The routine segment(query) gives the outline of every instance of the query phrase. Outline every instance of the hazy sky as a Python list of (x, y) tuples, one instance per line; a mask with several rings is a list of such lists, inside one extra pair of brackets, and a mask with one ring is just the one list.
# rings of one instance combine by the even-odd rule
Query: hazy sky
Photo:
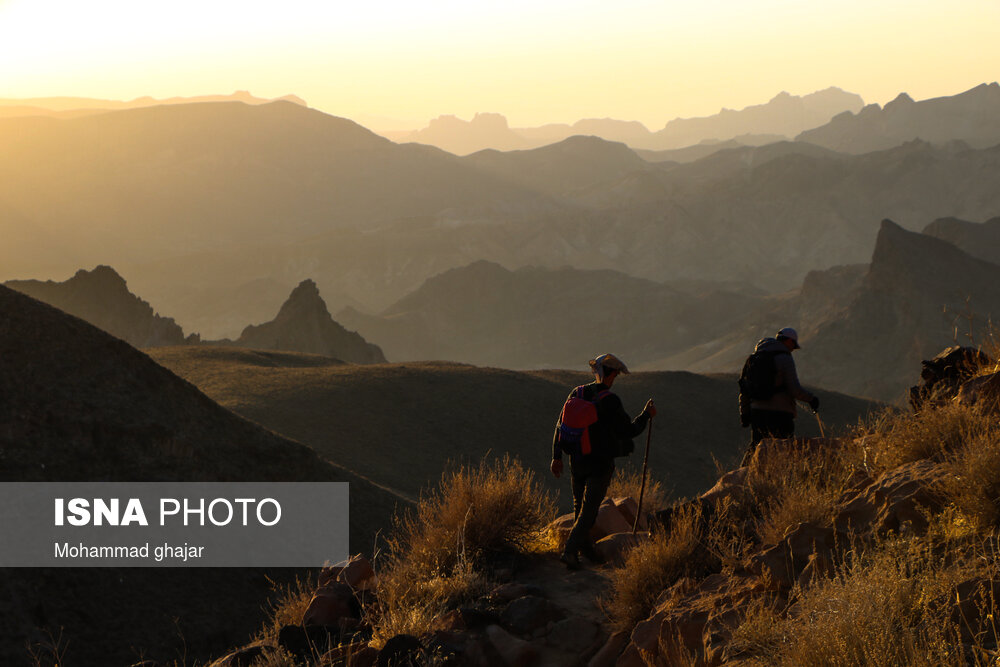
[(885, 103), (904, 90), (917, 99), (953, 94), (1000, 77), (1000, 0), (841, 0), (835, 3), (794, 0), (616, 0), (512, 0), (488, 4), (464, 1), (392, 2), (375, 0), (343, 2), (191, 0), (0, 0), (0, 97), (79, 96), (122, 99), (228, 93), (241, 88), (263, 98), (296, 93), (314, 107), (390, 130), (395, 118), (401, 127), (418, 127), (447, 112), (468, 119), (477, 111), (500, 112), (516, 127), (602, 116), (641, 121), (655, 131), (676, 116), (698, 116), (764, 102), (783, 89), (798, 95), (833, 85), (861, 94), (867, 102)]

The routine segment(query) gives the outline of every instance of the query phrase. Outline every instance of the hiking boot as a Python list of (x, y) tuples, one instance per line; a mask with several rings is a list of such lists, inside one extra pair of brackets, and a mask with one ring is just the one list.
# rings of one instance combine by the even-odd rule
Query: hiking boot
[(580, 548), (580, 554), (584, 556), (590, 562), (598, 565), (606, 563), (606, 559), (598, 552), (593, 544), (587, 544)]
[(574, 552), (563, 552), (560, 557), (559, 560), (566, 565), (568, 570), (577, 570), (581, 568), (581, 564), (578, 555)]

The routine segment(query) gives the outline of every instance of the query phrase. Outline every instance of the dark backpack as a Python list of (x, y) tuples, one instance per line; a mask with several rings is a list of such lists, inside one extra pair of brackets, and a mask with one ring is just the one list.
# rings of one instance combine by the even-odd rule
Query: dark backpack
[(558, 423), (559, 435), (559, 447), (569, 455), (577, 454), (588, 455), (592, 452), (589, 434), (589, 426), (597, 422), (597, 403), (612, 392), (607, 390), (599, 391), (591, 401), (585, 398), (584, 386), (579, 386), (572, 393), (565, 403), (561, 411)]
[(786, 351), (755, 351), (745, 362), (739, 381), (740, 392), (748, 396), (753, 400), (768, 400), (781, 388), (776, 385), (776, 377), (777, 373), (775, 361), (776, 356), (782, 354), (790, 354)]

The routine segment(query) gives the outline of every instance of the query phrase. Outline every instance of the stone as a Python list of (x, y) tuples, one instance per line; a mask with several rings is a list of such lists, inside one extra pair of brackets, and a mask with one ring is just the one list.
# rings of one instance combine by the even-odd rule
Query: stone
[(592, 540), (597, 541), (608, 535), (631, 531), (632, 526), (610, 499), (606, 499), (601, 506), (594, 524), (590, 531), (590, 536)]
[(376, 667), (421, 667), (421, 655), (424, 650), (424, 646), (418, 638), (411, 635), (401, 634), (388, 639), (378, 654), (375, 663)]
[(909, 400), (912, 409), (915, 413), (927, 406), (939, 405), (948, 402), (956, 397), (962, 384), (969, 379), (982, 367), (993, 362), (989, 357), (976, 348), (965, 346), (952, 346), (945, 349), (932, 359), (922, 361), (921, 384), (911, 387)]
[(323, 654), (339, 644), (339, 633), (337, 627), (327, 626), (317, 626), (285, 625), (279, 630), (277, 643), (279, 647), (283, 648), (297, 658), (305, 658)]
[(492, 646), (500, 656), (506, 665), (510, 667), (530, 667), (538, 662), (540, 655), (539, 648), (527, 641), (515, 637), (498, 625), (491, 625), (486, 628), (486, 633)]
[[(626, 521), (630, 527), (635, 525), (635, 521), (636, 515), (639, 511), (638, 502), (631, 497), (621, 497), (619, 498), (614, 498), (612, 502)], [(648, 530), (648, 527), (645, 516), (639, 518), (638, 530)]]
[(370, 561), (362, 555), (357, 554), (341, 565), (340, 571), (337, 577), (337, 581), (348, 585), (354, 590), (373, 590), (377, 585), (378, 581), (373, 567)]
[(600, 540), (595, 545), (597, 551), (607, 562), (615, 567), (623, 567), (630, 551), (640, 544), (649, 541), (650, 537), (648, 532), (639, 532), (634, 535), (630, 532), (612, 534)]
[(807, 565), (811, 556), (817, 553), (828, 562), (832, 561), (832, 554), (838, 538), (833, 529), (820, 527), (810, 523), (800, 523), (786, 533), (785, 537), (776, 545), (756, 554), (751, 558), (747, 569), (758, 574), (768, 582), (772, 590), (786, 590), (791, 588)]
[(591, 644), (597, 639), (599, 631), (599, 625), (592, 620), (579, 616), (570, 616), (555, 623), (546, 636), (546, 643), (567, 652), (580, 652)]
[(528, 635), (534, 633), (537, 628), (544, 627), (551, 621), (560, 620), (565, 617), (565, 613), (555, 605), (543, 598), (535, 596), (524, 596), (509, 603), (501, 615), (501, 622), (503, 626), (512, 632), (521, 635)]
[(531, 595), (531, 596), (544, 597), (544, 591), (540, 587), (532, 585), (515, 583), (507, 583), (497, 587), (489, 594), (489, 598), (497, 602), (508, 603), (520, 597)]
[(924, 509), (936, 510), (941, 507), (941, 499), (935, 490), (940, 473), (937, 465), (932, 461), (924, 459), (905, 464), (885, 473), (876, 480), (839, 504), (834, 519), (834, 526), (838, 532), (865, 535), (872, 533), (882, 534), (899, 531), (903, 524), (908, 522), (913, 531), (919, 534), (924, 533), (929, 526)]
[(569, 513), (560, 516), (551, 522), (546, 528), (546, 532), (556, 549), (562, 550), (575, 522), (575, 514)]
[(466, 630), (467, 628), (462, 612), (458, 609), (454, 609), (436, 616), (431, 622), (429, 628), (432, 631), (443, 631), (450, 632)]
[(335, 583), (323, 587), (316, 590), (301, 620), (302, 625), (334, 626), (339, 624), (342, 619), (360, 619), (361, 613), (360, 604), (355, 596), (351, 587), (343, 583)]
[(726, 473), (717, 481), (713, 487), (701, 495), (699, 499), (705, 503), (716, 503), (726, 498), (740, 495), (746, 491), (746, 478), (750, 467), (743, 467)]
[(604, 644), (588, 662), (586, 667), (614, 667), (625, 646), (629, 640), (629, 632), (625, 630), (621, 630), (612, 634)]
[(1000, 412), (1000, 371), (974, 378), (963, 383), (958, 391), (957, 402), (962, 405), (975, 406), (986, 412), (995, 413)]

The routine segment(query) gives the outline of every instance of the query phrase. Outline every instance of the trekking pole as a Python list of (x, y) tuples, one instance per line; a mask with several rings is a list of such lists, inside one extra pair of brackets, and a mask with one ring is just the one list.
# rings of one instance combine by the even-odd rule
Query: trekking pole
[(645, 486), (647, 477), (648, 457), (649, 457), (651, 436), (653, 425), (653, 417), (650, 415), (648, 426), (645, 452), (643, 465), (641, 485), (637, 508), (632, 530), (632, 534), (635, 535), (640, 520)]
[(821, 437), (825, 439), (825, 431), (823, 423), (817, 411), (812, 411), (815, 417), (821, 433)]

